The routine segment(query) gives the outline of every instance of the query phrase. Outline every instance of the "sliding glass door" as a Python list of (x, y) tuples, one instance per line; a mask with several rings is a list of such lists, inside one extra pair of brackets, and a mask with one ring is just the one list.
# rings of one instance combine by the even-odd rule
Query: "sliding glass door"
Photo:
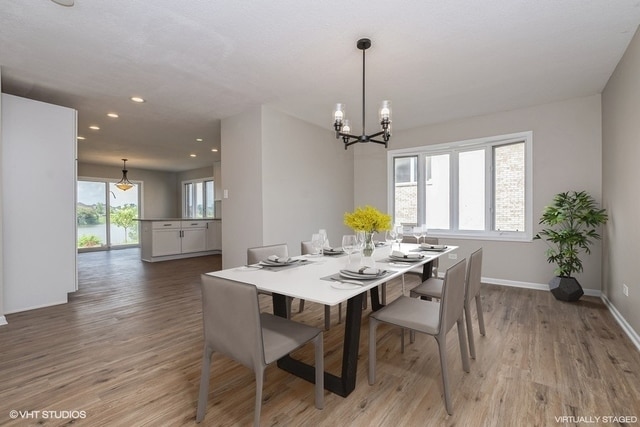
[(139, 184), (135, 184), (133, 188), (123, 192), (115, 186), (115, 182), (93, 180), (79, 178), (77, 185), (77, 246), (79, 250), (105, 250), (115, 247), (137, 246), (139, 242), (138, 219), (140, 214), (139, 191)]

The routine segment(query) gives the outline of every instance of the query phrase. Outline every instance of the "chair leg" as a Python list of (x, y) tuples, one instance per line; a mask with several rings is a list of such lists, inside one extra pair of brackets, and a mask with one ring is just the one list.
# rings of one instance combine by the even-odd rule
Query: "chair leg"
[(260, 427), (260, 420), (261, 408), (262, 396), (264, 377), (264, 369), (259, 369), (255, 372), (256, 382), (256, 394), (255, 398), (254, 421), (254, 427)]
[(331, 315), (330, 306), (325, 304), (324, 309), (325, 329), (326, 330), (328, 331), (330, 328), (330, 319)]
[(200, 385), (196, 418), (196, 422), (200, 423), (204, 418), (206, 411), (208, 399), (208, 394), (211, 360), (213, 351), (205, 346), (203, 350), (203, 356), (202, 361)]
[(303, 299), (301, 299), (299, 305), (299, 311), (297, 312), (301, 313), (303, 312), (305, 304), (305, 300)]
[(457, 325), (459, 341), (461, 355), (463, 367), (464, 371), (468, 373), (470, 372), (470, 366), (466, 335), (465, 332), (465, 327), (464, 322), (462, 316), (456, 321)]
[(375, 382), (376, 358), (376, 332), (378, 321), (371, 316), (369, 319), (369, 354), (368, 377), (369, 385), (373, 385)]
[(415, 341), (415, 332), (414, 330), (410, 330), (410, 343), (414, 343)]
[(440, 361), (441, 365), (441, 372), (443, 387), (443, 392), (445, 403), (445, 407), (448, 414), (452, 416), (452, 406), (451, 402), (449, 386), (448, 377), (448, 370), (446, 356), (446, 334), (442, 334), (442, 343), (438, 336), (435, 337), (438, 345)]
[(475, 347), (474, 342), (473, 329), (471, 313), (470, 305), (465, 301), (464, 310), (464, 315), (466, 323), (466, 329), (468, 338), (469, 350), (470, 355), (472, 359), (476, 359)]
[(318, 409), (324, 409), (324, 362), (323, 339), (323, 333), (319, 333), (314, 340), (315, 354), (315, 407)]
[(402, 334), (400, 335), (401, 341), (401, 353), (404, 353), (405, 341), (405, 329), (403, 328), (402, 327), (400, 333)]
[(480, 333), (483, 336), (487, 335), (486, 334), (484, 320), (483, 316), (483, 312), (481, 302), (480, 295), (478, 292), (475, 297), (477, 311)]

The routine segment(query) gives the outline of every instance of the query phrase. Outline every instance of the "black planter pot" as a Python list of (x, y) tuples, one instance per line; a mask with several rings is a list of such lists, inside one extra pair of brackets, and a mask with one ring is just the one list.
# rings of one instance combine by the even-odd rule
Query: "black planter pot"
[(556, 299), (563, 301), (574, 302), (579, 300), (584, 294), (582, 287), (575, 278), (571, 277), (555, 276), (549, 283), (550, 290)]

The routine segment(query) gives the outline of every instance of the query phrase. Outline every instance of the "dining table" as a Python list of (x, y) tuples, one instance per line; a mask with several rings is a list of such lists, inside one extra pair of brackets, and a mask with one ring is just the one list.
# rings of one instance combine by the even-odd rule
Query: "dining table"
[[(401, 243), (399, 249), (397, 244), (378, 246), (371, 258), (365, 260), (360, 254), (347, 255), (339, 253), (330, 256), (329, 251), (324, 251), (324, 255), (292, 257), (292, 261), (281, 266), (275, 266), (270, 262), (248, 265), (211, 272), (205, 274), (239, 282), (255, 285), (258, 290), (272, 294), (274, 314), (283, 317), (287, 315), (287, 298), (296, 298), (331, 306), (346, 302), (347, 307), (345, 316), (341, 371), (338, 375), (325, 371), (325, 389), (343, 397), (348, 396), (355, 388), (363, 304), (363, 299), (369, 291), (371, 298), (371, 309), (375, 311), (381, 307), (378, 291), (379, 286), (420, 265), (423, 265), (423, 278), (430, 277), (432, 261), (456, 250), (457, 246), (441, 245), (431, 248), (409, 243)], [(316, 371), (313, 366), (287, 355), (277, 361), (278, 367), (313, 383)], [(366, 261), (369, 268), (374, 268), (384, 272), (371, 278), (363, 279), (346, 278), (341, 275), (341, 271), (358, 269)], [(407, 254), (406, 260), (396, 257), (392, 259), (390, 255)], [(415, 257), (419, 253), (423, 257)]]

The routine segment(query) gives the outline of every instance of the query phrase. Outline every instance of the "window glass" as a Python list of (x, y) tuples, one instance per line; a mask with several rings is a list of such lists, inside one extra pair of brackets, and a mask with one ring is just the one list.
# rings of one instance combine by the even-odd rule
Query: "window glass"
[(525, 227), (525, 156), (524, 142), (494, 147), (495, 191), (495, 215), (494, 219), (495, 230), (508, 231), (523, 231)]
[(459, 186), (458, 195), (459, 217), (459, 229), (464, 230), (484, 230), (485, 224), (485, 149), (460, 152), (458, 160), (459, 168)]
[(427, 178), (425, 182), (425, 210), (424, 208), (425, 219), (424, 223), (428, 229), (441, 229), (448, 230), (450, 227), (450, 154), (438, 154), (440, 155), (426, 156), (425, 163), (425, 177)]
[(417, 160), (417, 155), (410, 157), (399, 157), (394, 159), (394, 218), (397, 224), (406, 223), (417, 223), (417, 184), (416, 180)]

